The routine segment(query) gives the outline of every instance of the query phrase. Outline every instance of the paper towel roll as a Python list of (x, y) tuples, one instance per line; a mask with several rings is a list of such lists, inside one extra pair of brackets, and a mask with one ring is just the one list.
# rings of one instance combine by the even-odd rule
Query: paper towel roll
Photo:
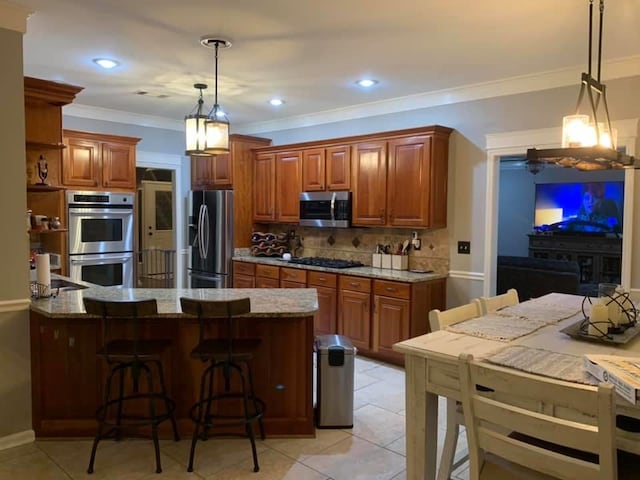
[(36, 257), (36, 274), (37, 282), (39, 285), (39, 292), (40, 296), (48, 296), (50, 293), (51, 278), (50, 269), (50, 258), (49, 254), (37, 254)]

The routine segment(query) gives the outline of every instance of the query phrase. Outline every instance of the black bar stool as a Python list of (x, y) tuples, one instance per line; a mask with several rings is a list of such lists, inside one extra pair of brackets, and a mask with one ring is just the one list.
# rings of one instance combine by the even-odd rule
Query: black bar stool
[[(139, 318), (157, 314), (157, 304), (155, 299), (131, 301), (111, 301), (84, 297), (85, 312), (102, 317), (102, 329), (103, 345), (96, 354), (105, 360), (110, 370), (106, 380), (104, 402), (97, 410), (96, 417), (99, 423), (98, 430), (94, 440), (87, 472), (93, 474), (95, 457), (99, 441), (106, 438), (121, 439), (123, 429), (151, 425), (151, 434), (155, 449), (156, 473), (162, 472), (158, 436), (158, 426), (163, 420), (171, 419), (175, 441), (179, 440), (177, 425), (174, 416), (175, 404), (167, 395), (161, 358), (163, 353), (171, 345), (171, 340), (159, 339), (140, 339), (140, 331)], [(127, 415), (124, 411), (126, 405), (141, 399), (148, 401), (148, 413), (144, 415)], [(127, 331), (133, 331), (127, 338), (111, 338), (111, 324), (118, 322), (124, 325), (126, 320), (131, 321), (127, 325)], [(125, 374), (130, 371), (133, 385), (131, 389), (125, 389)], [(161, 390), (155, 390), (152, 366), (155, 366)], [(140, 379), (143, 374), (146, 379), (147, 391), (140, 392)], [(117, 396), (111, 397), (112, 383), (117, 375)], [(115, 414), (111, 413), (112, 408), (116, 409)]]
[[(209, 436), (229, 435), (229, 433), (210, 433), (210, 429), (244, 424), (246, 436), (250, 439), (254, 465), (254, 472), (259, 472), (259, 467), (253, 425), (257, 420), (259, 426), (261, 439), (265, 439), (263, 421), (264, 403), (255, 396), (251, 362), (255, 351), (260, 343), (260, 339), (244, 339), (234, 338), (233, 329), (233, 318), (251, 312), (250, 298), (224, 301), (204, 301), (184, 297), (180, 299), (182, 312), (199, 317), (199, 342), (191, 353), (192, 357), (210, 363), (202, 374), (199, 400), (190, 408), (190, 415), (195, 424), (187, 470), (192, 473), (196, 444), (198, 439), (206, 440)], [(219, 338), (205, 338), (206, 322), (210, 319), (226, 319), (226, 336)], [(242, 411), (241, 415), (232, 415), (220, 412), (212, 413), (212, 403), (217, 402), (232, 401), (241, 399)], [(219, 392), (214, 392), (214, 379), (216, 370), (221, 371), (224, 381)], [(237, 371), (237, 376), (240, 381), (240, 391), (231, 388), (232, 373)]]

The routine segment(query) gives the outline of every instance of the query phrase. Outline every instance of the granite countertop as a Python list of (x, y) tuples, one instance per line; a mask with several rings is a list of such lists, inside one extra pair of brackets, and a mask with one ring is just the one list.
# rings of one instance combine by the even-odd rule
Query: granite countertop
[(245, 317), (296, 317), (313, 315), (318, 309), (317, 291), (314, 289), (140, 289), (92, 286), (85, 289), (60, 292), (57, 297), (31, 300), (31, 310), (49, 317), (61, 317), (86, 315), (82, 299), (86, 296), (110, 300), (130, 300), (156, 298), (158, 305), (158, 317), (174, 318), (183, 316), (180, 306), (180, 297), (186, 297), (207, 300), (225, 300), (249, 297), (251, 301), (251, 313)]
[(431, 273), (417, 273), (405, 270), (397, 270), (376, 268), (369, 266), (346, 268), (339, 269), (290, 263), (280, 258), (266, 257), (242, 256), (234, 256), (233, 260), (238, 261), (296, 268), (310, 270), (322, 271), (347, 275), (357, 276), (404, 282), (415, 283), (445, 278), (447, 278), (447, 274)]

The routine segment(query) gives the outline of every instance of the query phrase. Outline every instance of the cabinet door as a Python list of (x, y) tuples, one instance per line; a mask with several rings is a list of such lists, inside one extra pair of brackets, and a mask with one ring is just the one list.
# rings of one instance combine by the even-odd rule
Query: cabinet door
[(288, 153), (280, 153), (276, 154), (276, 201), (277, 221), (285, 223), (298, 223), (299, 219), (299, 198), (302, 186), (302, 164), (300, 152), (292, 152)]
[(338, 146), (336, 147), (330, 147), (326, 149), (326, 190), (351, 190), (351, 146)]
[(352, 224), (357, 225), (386, 225), (386, 186), (387, 182), (386, 167), (387, 163), (386, 154), (386, 142), (373, 142), (355, 145), (353, 172), (353, 203)]
[(102, 144), (102, 166), (103, 178), (102, 185), (109, 188), (114, 187), (118, 188), (135, 189), (136, 185), (135, 158), (135, 149), (134, 145), (106, 142)]
[(255, 222), (270, 222), (275, 221), (276, 217), (275, 210), (275, 187), (276, 189), (275, 178), (276, 173), (275, 164), (275, 154), (270, 153), (266, 154), (262, 153), (257, 155), (254, 161), (253, 177), (254, 181), (253, 195), (254, 203), (253, 217)]
[(62, 184), (70, 186), (98, 187), (101, 183), (100, 158), (100, 143), (96, 141), (67, 137), (64, 142), (66, 146), (63, 154), (62, 173)]
[(213, 157), (212, 167), (213, 173), (213, 184), (214, 188), (231, 188), (233, 183), (233, 175), (231, 158), (231, 154), (222, 154)]
[(340, 290), (339, 295), (338, 326), (338, 333), (347, 336), (358, 349), (367, 350), (371, 349), (370, 307), (371, 295), (367, 293), (344, 290)]
[(191, 186), (192, 190), (201, 190), (210, 187), (213, 183), (213, 157), (209, 156), (191, 156)]
[(255, 277), (241, 274), (234, 274), (233, 279), (233, 288), (255, 288)]
[(337, 314), (336, 310), (337, 304), (337, 290), (334, 288), (322, 287), (316, 286), (317, 294), (319, 309), (314, 318), (314, 335), (329, 334), (334, 334), (338, 333), (337, 326)]
[(392, 359), (403, 360), (403, 355), (392, 350), (393, 344), (409, 338), (410, 320), (410, 300), (375, 295), (374, 298), (374, 351), (384, 355)]
[(389, 141), (387, 219), (388, 225), (398, 227), (426, 227), (430, 226), (429, 204), (430, 194), (431, 160), (430, 156), (431, 144), (431, 137), (421, 136), (393, 140)]
[(302, 191), (308, 192), (313, 191), (325, 191), (325, 150), (322, 148), (316, 148), (303, 151), (302, 168)]

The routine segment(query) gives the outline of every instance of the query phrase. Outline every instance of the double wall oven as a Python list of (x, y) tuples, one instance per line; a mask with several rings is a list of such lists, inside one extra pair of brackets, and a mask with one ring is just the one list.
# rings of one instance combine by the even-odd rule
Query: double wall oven
[(104, 286), (112, 286), (133, 287), (134, 254), (133, 250), (134, 228), (134, 193), (95, 192), (87, 191), (67, 191), (69, 238), (69, 267), (70, 277), (74, 280), (80, 280)]

